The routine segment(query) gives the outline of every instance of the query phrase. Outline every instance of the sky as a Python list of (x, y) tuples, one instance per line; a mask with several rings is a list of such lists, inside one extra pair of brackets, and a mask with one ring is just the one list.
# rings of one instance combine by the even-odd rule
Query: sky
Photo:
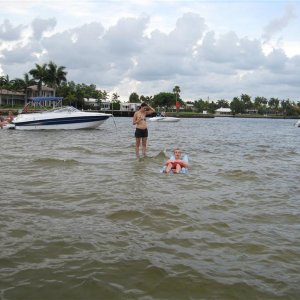
[(97, 0), (0, 0), (0, 76), (8, 75), (10, 79), (21, 78), (38, 64), (53, 62), (60, 66), (66, 67), (68, 81), (87, 84), (95, 84), (98, 89), (105, 90), (111, 95), (116, 92), (125, 103), (132, 92), (146, 96), (152, 96), (161, 92), (172, 92), (175, 86), (180, 86), (181, 98), (185, 101), (205, 100), (214, 101), (224, 99), (229, 101), (246, 93), (253, 99), (258, 96), (283, 100), (300, 101), (300, 1), (262, 0), (197, 0)]

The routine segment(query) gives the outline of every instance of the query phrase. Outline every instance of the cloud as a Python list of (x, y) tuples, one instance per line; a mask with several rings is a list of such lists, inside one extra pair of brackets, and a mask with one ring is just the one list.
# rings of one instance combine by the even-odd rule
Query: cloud
[(283, 50), (279, 49), (273, 49), (273, 51), (266, 57), (265, 66), (271, 71), (275, 73), (282, 72), (284, 72), (286, 65), (287, 64), (289, 60)]
[(150, 36), (146, 41), (145, 47), (135, 58), (135, 65), (131, 72), (131, 76), (137, 80), (145, 81), (146, 80), (158, 80), (174, 78), (178, 73), (185, 73), (185, 70), (193, 67), (190, 64), (192, 57), (193, 49), (202, 38), (206, 26), (204, 20), (198, 15), (190, 13), (186, 13), (177, 21), (175, 29), (168, 34), (162, 32), (158, 30), (153, 31)]
[(33, 20), (32, 24), (33, 34), (33, 38), (39, 41), (45, 31), (49, 31), (55, 28), (56, 24), (56, 18), (44, 19), (37, 18)]
[(123, 18), (118, 21), (117, 24), (109, 28), (103, 38), (106, 43), (107, 50), (115, 55), (131, 55), (140, 51), (144, 46), (144, 33), (147, 24), (149, 20), (149, 17), (143, 16), (139, 18)]
[(143, 34), (149, 18), (142, 17), (140, 18), (128, 18), (120, 19), (116, 25), (112, 26), (106, 30), (100, 22), (95, 22), (60, 33), (55, 34), (51, 37), (45, 38), (41, 42), (43, 46), (47, 51), (43, 56), (43, 61), (52, 60), (59, 64), (65, 65), (69, 70), (69, 74), (74, 75), (73, 80), (80, 82), (84, 79), (91, 82), (97, 82), (98, 85), (111, 85), (118, 84), (126, 76), (128, 71), (133, 65), (133, 57), (144, 49), (145, 45), (145, 38)]
[(38, 53), (42, 51), (42, 50), (41, 46), (37, 43), (32, 42), (32, 43), (27, 44), (24, 46), (20, 42), (15, 44), (15, 46), (13, 50), (5, 49), (2, 53), (4, 57), (2, 60), (4, 65), (8, 66), (16, 64), (25, 64), (31, 61), (34, 66), (34, 60), (35, 62), (38, 58)]
[(254, 69), (260, 66), (263, 62), (264, 56), (260, 42), (257, 40), (251, 40), (247, 38), (240, 38), (233, 32), (229, 32), (225, 34), (221, 35), (217, 38), (214, 32), (208, 32), (205, 36), (203, 40), (201, 45), (197, 48), (198, 55), (198, 59), (201, 60), (202, 59), (212, 63), (221, 64), (229, 64), (232, 69), (244, 69), (242, 70)]
[(101, 52), (102, 45), (102, 41), (101, 37), (104, 31), (103, 25), (94, 22), (73, 29), (57, 33), (49, 37), (44, 37), (41, 41), (42, 48), (46, 50), (40, 60), (46, 61), (50, 60), (54, 61), (58, 64), (63, 64), (69, 68), (89, 68), (96, 64), (98, 64), (103, 56)]
[[(199, 13), (188, 12), (175, 17), (174, 21), (166, 20), (171, 30), (153, 26), (153, 18), (143, 13), (130, 17), (121, 17), (108, 26), (99, 15), (91, 21), (84, 21), (73, 26), (61, 27), (61, 23), (54, 18), (36, 18), (28, 25), (12, 25), (8, 20), (0, 26), (0, 37), (3, 41), (0, 50), (0, 68), (11, 77), (20, 77), (34, 67), (36, 63), (41, 64), (51, 61), (66, 67), (68, 80), (78, 83), (96, 84), (98, 88), (107, 90), (108, 92), (117, 91), (123, 100), (127, 100), (130, 93), (134, 91), (141, 95), (153, 95), (162, 91), (171, 92), (175, 85), (179, 85), (183, 99), (194, 100), (201, 98), (214, 100), (221, 99), (230, 99), (243, 93), (248, 93), (254, 97), (258, 95), (267, 97), (283, 95), (291, 98), (299, 96), (299, 56), (288, 57), (284, 49), (279, 46), (265, 53), (263, 49), (264, 44), (261, 38), (243, 36), (235, 30), (221, 31), (212, 27), (210, 19), (204, 19)], [(4, 31), (11, 31), (10, 42), (5, 42), (2, 36)], [(277, 29), (267, 30), (270, 38), (281, 29), (278, 24)], [(290, 14), (286, 13), (281, 19), (287, 19)], [(23, 39), (25, 29), (27, 36)]]
[(276, 18), (272, 20), (265, 26), (264, 31), (262, 35), (264, 42), (268, 42), (275, 34), (281, 31), (288, 26), (291, 21), (296, 18), (296, 16), (294, 12), (294, 6), (290, 4), (286, 6), (283, 16), (279, 18)]
[(3, 23), (3, 24), (0, 25), (0, 40), (7, 41), (14, 41), (20, 39), (22, 32), (22, 30), (25, 28), (21, 25), (20, 25), (13, 27), (13, 26), (9, 20), (5, 19)]
[(185, 13), (182, 17), (177, 20), (175, 29), (170, 33), (170, 37), (169, 42), (174, 41), (177, 43), (177, 47), (183, 47), (183, 49), (193, 46), (201, 39), (204, 32), (207, 27), (203, 18), (199, 14), (191, 13)]

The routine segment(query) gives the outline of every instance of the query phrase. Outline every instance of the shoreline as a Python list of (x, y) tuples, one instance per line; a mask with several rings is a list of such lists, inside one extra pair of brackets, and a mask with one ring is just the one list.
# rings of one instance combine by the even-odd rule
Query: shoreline
[[(249, 114), (227, 115), (204, 114), (200, 113), (186, 112), (167, 112), (167, 116), (173, 117), (184, 118), (238, 118), (261, 119), (292, 119), (296, 120), (300, 119), (300, 116), (294, 116), (272, 115), (267, 115)], [(109, 110), (105, 110), (101, 111), (97, 110), (84, 110), (90, 112), (92, 111), (113, 114), (114, 117), (133, 117), (135, 111), (129, 111)], [(4, 108), (0, 108), (0, 112), (4, 115), (8, 114), (9, 111), (12, 111), (14, 115), (17, 115), (20, 109)], [(153, 117), (157, 114), (153, 113), (155, 114), (149, 115), (149, 117)]]

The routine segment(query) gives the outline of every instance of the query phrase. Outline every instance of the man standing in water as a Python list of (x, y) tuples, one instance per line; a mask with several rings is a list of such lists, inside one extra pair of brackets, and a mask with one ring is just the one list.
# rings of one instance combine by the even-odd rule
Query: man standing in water
[(145, 103), (142, 103), (138, 111), (134, 113), (133, 120), (133, 125), (136, 125), (136, 129), (135, 133), (136, 143), (135, 148), (136, 158), (139, 158), (139, 149), (141, 141), (142, 141), (142, 153), (145, 158), (146, 154), (146, 151), (148, 134), (148, 130), (146, 120), (146, 116), (151, 114), (156, 111), (150, 106)]

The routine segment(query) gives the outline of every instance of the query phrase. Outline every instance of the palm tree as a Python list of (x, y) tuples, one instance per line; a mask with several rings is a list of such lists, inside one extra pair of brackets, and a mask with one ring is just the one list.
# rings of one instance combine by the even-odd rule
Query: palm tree
[(114, 103), (117, 103), (118, 102), (118, 98), (120, 97), (117, 93), (113, 93), (112, 98), (112, 112), (114, 108)]
[(173, 89), (173, 93), (177, 96), (179, 96), (180, 92), (181, 92), (180, 87), (176, 85)]
[(148, 104), (151, 104), (152, 100), (153, 100), (153, 96), (145, 96), (144, 102)]
[(279, 106), (280, 102), (278, 98), (270, 98), (270, 100), (268, 102), (269, 107), (273, 110), (273, 113), (278, 111)]
[(46, 83), (51, 87), (54, 89), (54, 96), (55, 96), (57, 88), (58, 87), (59, 87), (62, 82), (66, 82), (67, 80), (66, 78), (67, 72), (63, 71), (65, 70), (65, 67), (63, 66), (58, 66), (54, 63), (51, 60), (50, 63), (48, 65)]
[(102, 93), (102, 98), (105, 102), (109, 97), (109, 93), (105, 90), (103, 90)]
[(14, 89), (17, 91), (23, 91), (25, 95), (25, 105), (27, 104), (28, 94), (28, 88), (31, 86), (36, 84), (35, 80), (31, 78), (29, 78), (29, 74), (27, 73), (25, 73), (23, 79), (19, 78), (14, 79), (13, 82)]
[(221, 99), (222, 100), (218, 100), (217, 103), (218, 108), (222, 108), (221, 107), (225, 108), (229, 108), (229, 105), (227, 100)]
[(36, 68), (29, 71), (29, 74), (33, 76), (34, 79), (38, 81), (37, 83), (38, 89), (38, 95), (41, 96), (42, 84), (47, 82), (47, 73), (48, 75), (47, 68), (47, 64), (40, 65), (36, 64), (35, 63)]
[(179, 95), (181, 91), (179, 86), (176, 85), (173, 89), (173, 93), (175, 94), (176, 106), (177, 113), (178, 113), (177, 100), (178, 98), (179, 100)]
[(120, 96), (116, 93), (113, 93), (112, 97), (112, 101), (117, 101)]
[(245, 109), (248, 110), (252, 108), (253, 106), (253, 104), (251, 100), (251, 96), (250, 96), (246, 94), (242, 94), (241, 96), (241, 100), (244, 104)]
[(9, 76), (7, 75), (5, 76), (1, 76), (0, 79), (0, 106), (2, 103), (2, 92), (4, 88), (6, 88), (9, 82)]
[(130, 94), (129, 99), (129, 103), (140, 103), (139, 95), (135, 92), (134, 92)]

